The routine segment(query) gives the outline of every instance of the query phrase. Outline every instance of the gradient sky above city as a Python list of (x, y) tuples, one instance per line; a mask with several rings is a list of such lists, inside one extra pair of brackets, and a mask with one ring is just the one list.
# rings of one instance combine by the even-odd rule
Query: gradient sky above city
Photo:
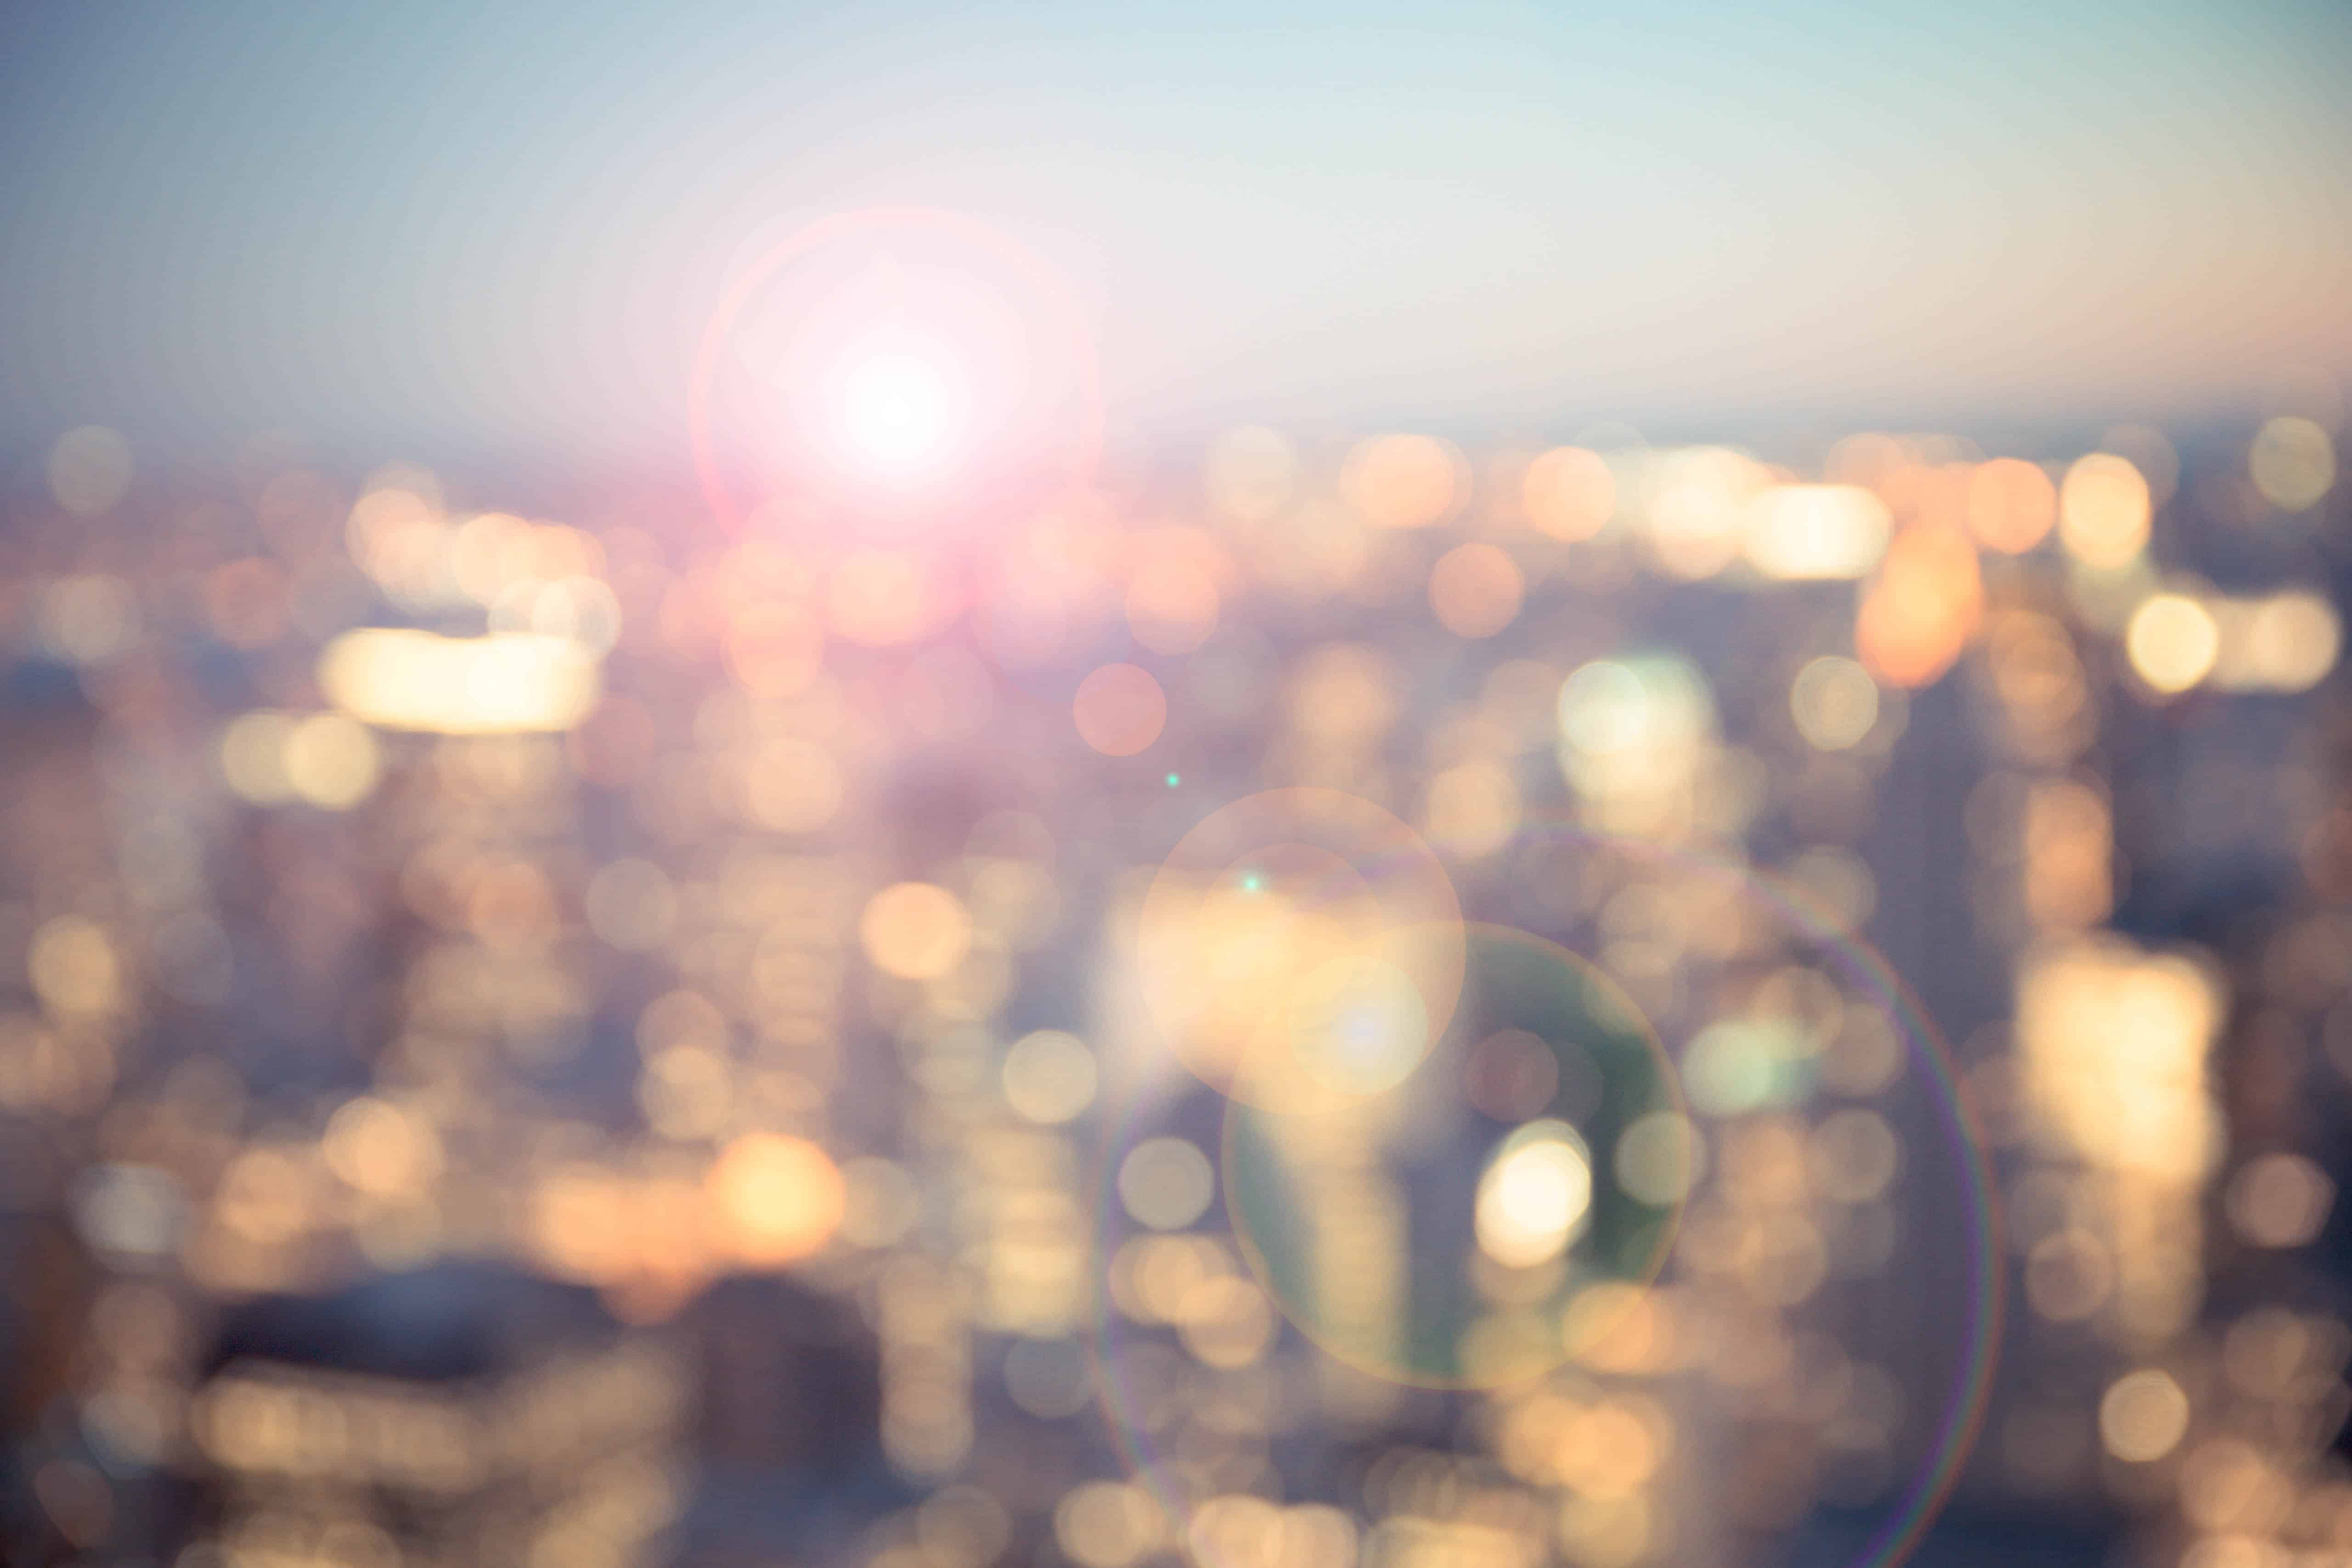
[(2321, 1), (2095, 7), (1631, 5), (947, 5), (903, 1), (854, 7), (510, 5), (58, 7), (17, 10), (0, 77), (0, 439), (28, 444), (91, 420), (152, 440), (227, 439), (285, 425), (361, 446), (581, 452), (656, 464), (679, 453), (694, 341), (731, 272), (798, 220), (873, 203), (929, 203), (983, 216), (1054, 261), (1097, 324), (1111, 426), (1132, 435), (1252, 418), (1540, 429), (1614, 415), (1669, 422), (1803, 411), (1834, 418), (2184, 416), (2248, 399), (2282, 364), (2352, 368), (2352, 9)]

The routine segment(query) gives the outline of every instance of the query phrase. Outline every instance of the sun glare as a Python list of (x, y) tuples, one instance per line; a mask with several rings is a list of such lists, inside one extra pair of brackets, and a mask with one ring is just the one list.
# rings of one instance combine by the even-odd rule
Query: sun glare
[(844, 435), (861, 464), (889, 473), (906, 475), (933, 469), (951, 455), (960, 421), (953, 379), (940, 357), (917, 349), (895, 348), (857, 354), (842, 377), (840, 416)]

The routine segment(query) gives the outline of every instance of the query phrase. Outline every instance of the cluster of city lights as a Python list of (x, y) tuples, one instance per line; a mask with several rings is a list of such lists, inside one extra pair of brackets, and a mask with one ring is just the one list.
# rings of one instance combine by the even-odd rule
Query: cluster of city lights
[[(2352, 1552), (2352, 1472), (2332, 1453), (2352, 1325), (2295, 1282), (2336, 1194), (2301, 1102), (2352, 1081), (2352, 806), (2325, 750), (2340, 729), (2337, 410), (2310, 397), (2261, 411), (2221, 456), (2127, 426), (2084, 451), (1992, 453), (1948, 435), (1859, 434), (1811, 452), (1649, 444), (1625, 426), (1476, 453), (1416, 432), (1317, 443), (1262, 426), (1224, 433), (1180, 478), (1091, 474), (984, 530), (848, 529), (793, 491), (720, 526), (687, 501), (527, 518), (404, 464), (350, 483), (282, 443), (257, 442), (212, 481), (155, 475), (109, 429), (59, 437), (0, 567), (0, 616), (16, 669), (0, 916), (0, 1127), (89, 1269), (89, 1307), (31, 1484), (44, 1526), (95, 1559), (141, 1539), (141, 1476), (189, 1477), (220, 1500), (169, 1546), (178, 1565), (643, 1562), (665, 1532), (737, 1527), (698, 1489), (731, 1465), (787, 1464), (790, 1422), (686, 1417), (760, 1396), (694, 1356), (735, 1280), (783, 1279), (870, 1341), (873, 1410), (818, 1405), (824, 1375), (772, 1360), (774, 1397), (873, 1466), (826, 1518), (841, 1560), (896, 1568), (1637, 1564), (1745, 1559), (1832, 1505), (1888, 1521), (1880, 1568), (1945, 1498), (2099, 1500), (2184, 1568), (2345, 1560)], [(453, 1386), (205, 1351), (238, 1303), (483, 1260), (592, 1296), (615, 1326), (604, 1350)], [(933, 497), (971, 460), (987, 426), (981, 369), (915, 319), (874, 338), (814, 344), (824, 429), (866, 479)], [(2200, 847), (2282, 870), (2257, 931), (2147, 913)]]

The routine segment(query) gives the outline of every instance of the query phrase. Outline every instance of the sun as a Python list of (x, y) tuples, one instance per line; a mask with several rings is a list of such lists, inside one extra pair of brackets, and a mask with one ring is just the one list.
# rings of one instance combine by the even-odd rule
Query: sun
[(847, 356), (838, 385), (840, 427), (851, 454), (860, 465), (885, 477), (912, 478), (938, 470), (954, 455), (962, 421), (956, 378), (944, 355), (921, 344), (865, 348)]

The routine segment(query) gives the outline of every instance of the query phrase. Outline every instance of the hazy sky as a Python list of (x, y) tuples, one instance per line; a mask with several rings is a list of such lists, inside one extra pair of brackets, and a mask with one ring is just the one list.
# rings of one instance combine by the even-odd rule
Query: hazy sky
[(436, 6), (399, 4), (18, 6), (0, 54), (0, 437), (28, 441), (94, 419), (155, 438), (298, 425), (342, 441), (674, 455), (694, 338), (732, 267), (794, 219), (882, 200), (934, 203), (987, 216), (1056, 260), (1097, 321), (1113, 426), (1142, 431), (1244, 416), (1520, 425), (1693, 411), (2163, 413), (2236, 395), (2284, 359), (2352, 368), (2352, 6), (2308, 3), (1827, 5), (1095, 3), (606, 7), (572, 3)]

